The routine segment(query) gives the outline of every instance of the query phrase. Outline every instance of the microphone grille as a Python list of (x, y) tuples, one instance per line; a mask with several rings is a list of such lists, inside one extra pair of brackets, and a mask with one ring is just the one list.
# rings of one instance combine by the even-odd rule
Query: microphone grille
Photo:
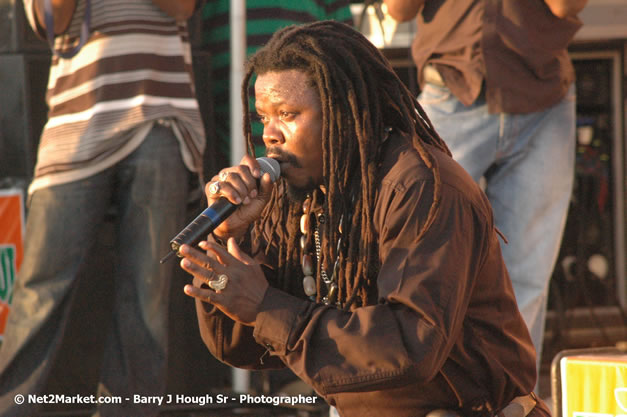
[(265, 157), (260, 157), (256, 159), (258, 163), (259, 163), (262, 175), (265, 173), (269, 173), (272, 182), (276, 181), (280, 175), (280, 167), (279, 163), (275, 160), (271, 158)]

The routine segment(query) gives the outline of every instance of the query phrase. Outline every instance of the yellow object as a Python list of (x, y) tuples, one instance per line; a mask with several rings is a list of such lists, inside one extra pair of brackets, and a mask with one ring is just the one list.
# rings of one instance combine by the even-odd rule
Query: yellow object
[(625, 355), (588, 355), (564, 357), (560, 361), (562, 388), (562, 417), (627, 417), (627, 354)]

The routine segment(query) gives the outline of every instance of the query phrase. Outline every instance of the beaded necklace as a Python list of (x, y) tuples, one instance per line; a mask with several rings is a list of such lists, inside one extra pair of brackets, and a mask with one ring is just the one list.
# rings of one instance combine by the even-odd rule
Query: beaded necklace
[[(316, 296), (319, 290), (315, 278), (313, 263), (313, 254), (311, 253), (310, 224), (312, 212), (312, 200), (309, 194), (303, 204), (303, 213), (300, 220), (300, 229), (302, 234), (300, 240), (302, 255), (301, 267), (304, 275), (303, 282), (303, 288), (305, 293), (312, 301), (316, 301)], [(320, 271), (320, 276), (326, 288), (326, 295), (322, 300), (324, 304), (329, 305), (334, 304), (339, 306), (338, 296), (339, 288), (337, 282), (337, 273), (339, 269), (339, 256), (342, 240), (343, 215), (340, 219), (339, 228), (340, 235), (337, 246), (337, 256), (333, 266), (332, 272), (330, 278), (321, 261), (322, 256), (319, 224), (326, 223), (326, 218), (322, 212), (316, 216), (317, 222), (313, 233), (316, 259), (316, 264)]]
[[(300, 220), (300, 229), (302, 234), (300, 238), (300, 245), (302, 253), (301, 267), (304, 275), (303, 282), (303, 287), (305, 294), (315, 303), (317, 294), (319, 290), (315, 277), (313, 263), (313, 254), (311, 253), (310, 224), (312, 212), (312, 195), (307, 195), (302, 207), (303, 213)], [(330, 279), (322, 264), (321, 243), (319, 228), (319, 224), (325, 224), (326, 218), (322, 212), (317, 215), (317, 222), (314, 231), (314, 238), (317, 268), (320, 268), (320, 276), (326, 287), (326, 295), (321, 300), (327, 305), (333, 304), (341, 308), (342, 307), (338, 297), (339, 288), (337, 282), (337, 274), (339, 269), (340, 251), (342, 247), (342, 239), (345, 220), (343, 216), (340, 218), (338, 230), (339, 234), (336, 253), (337, 255), (333, 267)], [(384, 136), (382, 143), (387, 142), (394, 128), (388, 126), (384, 128)], [(349, 226), (351, 221), (350, 216), (347, 223)], [(354, 204), (354, 194), (351, 202)]]

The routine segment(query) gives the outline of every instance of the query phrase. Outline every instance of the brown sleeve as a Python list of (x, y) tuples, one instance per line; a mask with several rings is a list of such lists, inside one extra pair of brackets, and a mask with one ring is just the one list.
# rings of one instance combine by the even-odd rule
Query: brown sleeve
[(474, 279), (484, 254), (480, 251), (486, 247), (486, 224), (484, 219), (477, 218), (460, 193), (444, 189), (439, 217), (421, 241), (415, 240), (431, 205), (434, 186), (428, 181), (415, 181), (411, 189), (395, 189), (391, 187), (380, 196), (374, 220), (379, 223), (380, 256), (382, 264), (378, 278), (379, 303), (348, 312), (298, 299), (274, 288), (268, 288), (253, 334), (259, 344), (271, 346), (272, 354), (278, 356), (299, 376), (323, 395), (336, 392), (387, 389), (412, 382), (427, 383), (439, 372), (460, 335)]
[(201, 337), (210, 352), (219, 360), (231, 366), (246, 369), (271, 369), (284, 368), (280, 358), (268, 356), (265, 347), (257, 343), (252, 336), (253, 328), (235, 322), (226, 316), (215, 307), (196, 299), (197, 315)]
[[(279, 358), (269, 356), (266, 347), (257, 343), (253, 337), (253, 328), (235, 322), (224, 314), (216, 307), (196, 299), (197, 316), (201, 337), (208, 349), (218, 360), (235, 367), (246, 369), (273, 369), (286, 367)], [(242, 248), (246, 251), (250, 251), (250, 239), (246, 239), (242, 242)], [(201, 280), (194, 278), (194, 285), (207, 287)], [(218, 242), (214, 237), (210, 235), (209, 240)], [(266, 274), (272, 273), (266, 269)]]

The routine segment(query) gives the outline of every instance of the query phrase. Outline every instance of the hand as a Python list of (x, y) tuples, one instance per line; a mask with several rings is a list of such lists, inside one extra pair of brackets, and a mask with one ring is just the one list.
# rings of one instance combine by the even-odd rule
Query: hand
[(408, 21), (414, 19), (424, 5), (426, 0), (383, 0), (386, 5), (388, 14), (394, 19), (399, 22), (403, 22)]
[(216, 306), (225, 314), (233, 320), (248, 326), (254, 326), (259, 308), (269, 285), (259, 264), (242, 251), (232, 237), (227, 243), (227, 249), (217, 244), (203, 241), (198, 245), (207, 251), (206, 255), (188, 245), (181, 246), (180, 251), (184, 258), (181, 262), (181, 267), (200, 281), (205, 283), (216, 280), (222, 273), (229, 277), (225, 289), (215, 291), (208, 288), (203, 288), (193, 285), (186, 285), (183, 290), (187, 295), (212, 304)]
[[(51, 0), (51, 2), (53, 13), (53, 20), (54, 24), (53, 33), (56, 35), (63, 33), (67, 30), (72, 19), (76, 5), (76, 0)], [(44, 28), (46, 27), (44, 13), (44, 0), (36, 0), (34, 4), (36, 17), (40, 26)]]
[(581, 12), (586, 5), (588, 0), (544, 0), (547, 5), (552, 13), (552, 14), (561, 19), (565, 19), (571, 17), (576, 17), (579, 12)]
[(214, 235), (225, 240), (230, 237), (240, 238), (248, 229), (249, 225), (257, 219), (270, 199), (273, 185), (269, 174), (265, 174), (261, 178), (261, 173), (257, 159), (247, 155), (242, 160), (239, 166), (230, 167), (222, 170), (219, 174), (213, 177), (209, 183), (205, 186), (205, 190), (209, 206), (222, 197), (226, 198), (234, 204), (238, 205), (238, 209), (213, 231)]

